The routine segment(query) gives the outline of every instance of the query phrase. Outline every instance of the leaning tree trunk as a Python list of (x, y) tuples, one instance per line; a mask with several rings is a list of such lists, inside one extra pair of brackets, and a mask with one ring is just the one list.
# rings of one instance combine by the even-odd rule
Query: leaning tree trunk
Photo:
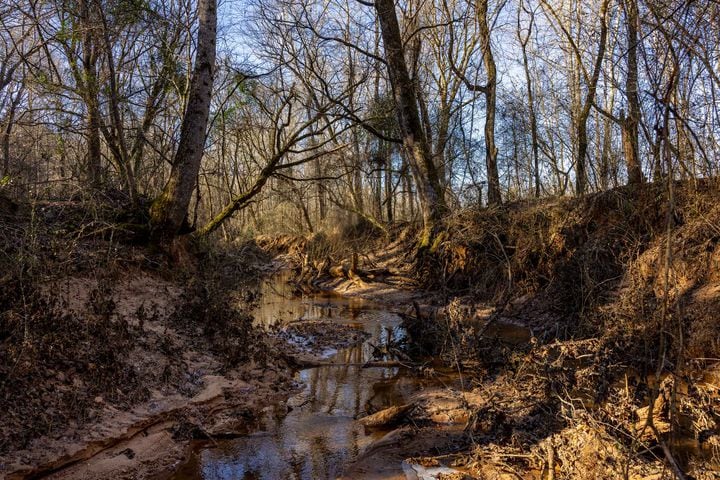
[(404, 49), (393, 0), (376, 0), (374, 4), (379, 19), (389, 77), (393, 92), (399, 123), (404, 145), (408, 152), (420, 190), (421, 204), (423, 219), (423, 231), (420, 241), (420, 247), (427, 247), (431, 245), (441, 217), (445, 209), (443, 194), (436, 166), (433, 160), (427, 139), (421, 125), (417, 101), (415, 97), (416, 91), (410, 78), (404, 54)]
[(217, 4), (216, 0), (198, 0), (199, 20), (198, 41), (194, 69), (191, 80), (188, 104), (183, 118), (179, 144), (173, 162), (170, 176), (161, 194), (151, 205), (151, 236), (153, 240), (162, 242), (170, 240), (178, 234), (186, 220), (188, 207), (197, 182), (197, 178), (203, 154), (211, 99), (216, 50)]
[[(607, 21), (607, 13), (609, 0), (604, 0), (601, 5), (600, 18), (601, 22), (599, 43), (597, 55), (596, 55), (592, 77), (588, 79), (587, 93), (581, 110), (578, 115), (578, 119), (576, 127), (577, 131), (578, 152), (576, 168), (576, 194), (579, 196), (586, 194), (587, 184), (587, 177), (586, 168), (588, 144), (587, 123), (593, 105), (606, 48), (608, 30)], [(578, 63), (582, 60), (578, 57)]]

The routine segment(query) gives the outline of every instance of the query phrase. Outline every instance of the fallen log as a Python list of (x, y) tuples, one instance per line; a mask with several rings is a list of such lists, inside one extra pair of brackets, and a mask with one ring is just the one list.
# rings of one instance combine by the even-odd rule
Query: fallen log
[(406, 404), (404, 405), (390, 407), (360, 419), (359, 423), (367, 428), (374, 428), (386, 426), (397, 422), (416, 405), (412, 404)]

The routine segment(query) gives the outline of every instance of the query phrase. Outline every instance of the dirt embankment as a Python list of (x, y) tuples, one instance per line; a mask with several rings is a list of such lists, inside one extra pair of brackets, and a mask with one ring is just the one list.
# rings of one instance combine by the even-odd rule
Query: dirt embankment
[[(397, 304), (406, 311), (408, 328), (418, 355), (437, 355), (467, 375), (467, 385), (480, 401), (475, 405), (464, 405), (470, 418), (462, 424), (466, 443), (463, 466), (479, 478), (717, 478), (720, 473), (720, 340), (720, 191), (715, 182), (703, 181), (696, 184), (674, 183), (671, 198), (666, 185), (649, 185), (639, 189), (622, 188), (580, 199), (553, 199), (513, 204), (498, 209), (459, 211), (451, 217), (429, 252), (416, 252), (411, 230), (378, 248), (356, 249), (332, 256), (312, 242), (328, 243), (327, 239), (312, 237), (299, 260), (300, 278), (313, 285)], [(409, 445), (408, 435), (421, 435), (411, 414), (405, 416), (402, 445)], [(406, 456), (424, 454), (403, 449)]]
[(169, 256), (132, 243), (133, 235), (122, 229), (112, 208), (92, 210), (82, 202), (56, 202), (36, 205), (0, 218), (0, 240), (2, 247), (0, 286), (0, 373), (0, 478), (143, 478), (171, 469), (182, 460), (191, 439), (236, 435), (261, 407), (280, 400), (293, 389), (291, 372), (272, 341), (253, 327), (249, 311), (253, 306), (262, 267), (269, 259), (255, 246), (198, 248), (176, 244)]

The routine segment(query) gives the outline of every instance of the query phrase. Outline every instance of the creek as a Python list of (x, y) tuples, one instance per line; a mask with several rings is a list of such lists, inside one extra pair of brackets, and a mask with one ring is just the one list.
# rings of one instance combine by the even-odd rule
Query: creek
[[(411, 396), (424, 388), (437, 385), (437, 381), (421, 378), (404, 368), (363, 368), (362, 364), (371, 360), (387, 360), (373, 355), (374, 346), (402, 339), (405, 334), (400, 316), (386, 308), (370, 301), (324, 293), (296, 296), (287, 281), (287, 275), (280, 275), (264, 285), (260, 304), (254, 312), (255, 323), (267, 328), (295, 321), (330, 321), (364, 330), (368, 336), (364, 342), (346, 348), (328, 349), (321, 353), (325, 360), (338, 364), (302, 369), (294, 375), (301, 389), (284, 403), (266, 407), (260, 416), (251, 423), (246, 434), (234, 439), (197, 443), (188, 462), (181, 467), (172, 478), (176, 480), (202, 479), (209, 480), (231, 479), (254, 480), (288, 479), (307, 480), (334, 479), (342, 475), (344, 467), (385, 431), (367, 432), (355, 420), (370, 412), (406, 403)], [(397, 464), (397, 470), (402, 476), (402, 466)]]

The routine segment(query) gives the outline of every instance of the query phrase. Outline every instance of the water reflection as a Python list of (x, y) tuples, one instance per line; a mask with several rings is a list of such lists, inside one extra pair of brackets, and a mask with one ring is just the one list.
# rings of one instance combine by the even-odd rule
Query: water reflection
[(363, 368), (357, 365), (372, 359), (374, 347), (402, 337), (401, 319), (396, 315), (362, 300), (320, 295), (315, 296), (293, 297), (293, 290), (282, 279), (265, 286), (263, 300), (256, 312), (256, 322), (267, 327), (298, 319), (331, 318), (335, 321), (363, 329), (370, 334), (369, 340), (363, 344), (339, 350), (332, 361), (351, 365), (327, 366), (299, 371), (295, 378), (304, 385), (303, 391), (289, 399), (287, 406), (279, 405), (266, 409), (256, 432), (238, 439), (202, 446), (195, 451), (191, 460), (172, 478), (179, 479), (334, 479), (342, 474), (343, 466), (374, 438), (366, 434), (354, 420), (366, 412), (402, 403), (422, 386), (420, 381), (396, 368)]
[(256, 325), (268, 328), (299, 320), (315, 320), (323, 318), (334, 318), (339, 316), (345, 321), (356, 318), (360, 313), (376, 308), (372, 303), (360, 298), (343, 297), (329, 293), (320, 293), (311, 295), (299, 294), (295, 286), (289, 282), (292, 275), (288, 272), (284, 272), (272, 279), (264, 282), (261, 288), (261, 297), (258, 305), (253, 312), (254, 321)]

